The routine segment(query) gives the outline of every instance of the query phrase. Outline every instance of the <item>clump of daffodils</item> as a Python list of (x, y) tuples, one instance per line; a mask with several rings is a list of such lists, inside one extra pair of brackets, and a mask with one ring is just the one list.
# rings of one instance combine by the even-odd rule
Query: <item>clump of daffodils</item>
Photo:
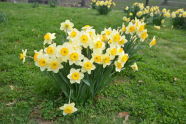
[(144, 8), (144, 4), (142, 3), (135, 2), (131, 7), (127, 6), (124, 8), (124, 12), (128, 13), (127, 14), (127, 17), (131, 19), (135, 19), (136, 15), (137, 17), (137, 12), (139, 16), (140, 14), (140, 18), (142, 14), (141, 11), (139, 14), (138, 12), (143, 10)]
[(91, 0), (91, 4), (90, 2), (92, 9), (96, 9), (96, 4), (97, 0)]
[[(41, 71), (45, 71), (54, 79), (60, 84), (62, 91), (67, 98), (76, 102), (77, 103), (84, 103), (88, 99), (93, 98), (104, 87), (110, 83), (117, 72), (124, 70), (127, 66), (131, 66), (133, 70), (137, 71), (138, 69), (137, 65), (133, 62), (138, 61), (135, 59), (135, 55), (140, 43), (145, 42), (148, 38), (148, 32), (145, 26), (146, 24), (142, 21), (136, 19), (126, 24), (122, 24), (122, 26), (117, 29), (105, 28), (101, 33), (97, 33), (93, 26), (86, 25), (79, 30), (75, 28), (73, 23), (69, 19), (61, 23), (60, 30), (65, 32), (66, 36), (65, 37), (66, 40), (61, 42), (61, 44), (57, 44), (55, 41), (55, 33), (47, 33), (44, 35), (43, 48), (39, 50), (34, 50), (34, 54), (32, 58), (35, 64)], [(63, 112), (64, 115), (71, 114), (77, 111), (75, 107), (75, 103), (69, 103), (70, 104), (66, 104), (60, 108)], [(25, 61), (26, 54), (27, 50), (23, 50), (20, 56), (21, 60)], [(150, 47), (156, 44), (155, 36), (150, 43)]]
[(164, 19), (166, 18), (170, 18), (171, 14), (170, 10), (165, 9), (165, 8), (161, 10), (158, 6), (146, 6), (145, 8), (143, 3), (135, 3), (130, 7), (127, 6), (124, 10), (127, 14), (127, 17), (131, 19), (137, 18), (139, 19), (143, 19), (147, 22), (151, 23), (156, 26), (159, 26), (164, 23)]
[(97, 9), (100, 14), (107, 14), (111, 11), (112, 7), (114, 7), (116, 5), (115, 2), (114, 2), (111, 0), (96, 0), (98, 1), (92, 0), (91, 5), (93, 6), (94, 5), (96, 9)]
[(174, 27), (183, 28), (185, 25), (186, 27), (186, 11), (183, 9), (179, 9), (177, 10), (172, 12), (171, 15), (172, 22)]

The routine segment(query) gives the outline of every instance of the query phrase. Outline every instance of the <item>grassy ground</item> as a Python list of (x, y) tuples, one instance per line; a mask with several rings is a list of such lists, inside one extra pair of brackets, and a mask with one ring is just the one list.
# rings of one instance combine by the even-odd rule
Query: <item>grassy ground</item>
[(139, 52), (143, 57), (142, 61), (138, 63), (139, 71), (134, 73), (133, 71), (127, 70), (119, 75), (113, 83), (102, 91), (96, 102), (90, 102), (83, 106), (78, 106), (79, 111), (77, 113), (70, 116), (63, 117), (62, 112), (57, 109), (59, 106), (63, 105), (64, 98), (60, 97), (60, 92), (54, 81), (41, 72), (38, 68), (34, 66), (33, 62), (27, 62), (23, 66), (18, 57), (21, 50), (26, 48), (31, 51), (38, 49), (42, 46), (43, 35), (47, 32), (57, 32), (59, 42), (62, 37), (59, 30), (60, 22), (69, 19), (73, 21), (78, 29), (79, 28), (84, 25), (89, 24), (95, 27), (99, 31), (106, 27), (110, 26), (114, 28), (121, 25), (122, 21), (123, 13), (119, 11), (113, 11), (107, 16), (99, 16), (96, 11), (84, 8), (85, 9), (75, 8), (64, 8), (60, 7), (54, 8), (50, 8), (47, 6), (41, 6), (38, 8), (31, 8), (31, 5), (25, 4), (0, 3), (0, 11), (6, 14), (8, 19), (5, 23), (0, 23), (0, 108), (0, 123), (4, 124), (15, 123), (13, 124), (28, 123), (33, 124), (43, 122), (50, 123), (50, 122), (70, 124), (71, 123), (79, 124), (96, 123), (102, 124), (122, 123), (122, 119), (117, 118), (117, 114), (120, 112), (129, 112), (129, 123), (164, 123), (174, 124), (178, 123), (183, 124), (186, 120), (186, 113), (185, 109), (186, 105), (186, 48), (186, 30), (172, 30), (168, 27), (157, 31), (150, 26), (148, 27), (151, 35), (155, 35), (159, 38), (157, 47), (151, 48), (152, 49), (146, 48)]

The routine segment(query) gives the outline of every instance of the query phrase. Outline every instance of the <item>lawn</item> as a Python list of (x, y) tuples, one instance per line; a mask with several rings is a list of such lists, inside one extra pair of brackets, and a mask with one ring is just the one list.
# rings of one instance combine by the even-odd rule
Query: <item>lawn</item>
[(63, 34), (59, 29), (60, 23), (67, 19), (70, 19), (78, 29), (87, 24), (92, 25), (99, 32), (106, 27), (116, 28), (122, 24), (122, 18), (125, 14), (121, 11), (113, 11), (106, 16), (101, 16), (94, 10), (83, 8), (67, 8), (61, 7), (51, 8), (43, 5), (38, 8), (32, 8), (30, 4), (0, 3), (0, 12), (3, 12), (7, 16), (7, 21), (0, 24), (0, 109), (0, 124), (7, 124), (12, 123), (16, 124), (29, 123), (33, 124), (38, 123), (63, 123), (68, 124), (72, 123), (79, 124), (95, 123), (102, 124), (122, 124), (123, 119), (117, 117), (119, 112), (129, 112), (129, 123), (155, 123), (182, 124), (186, 122), (186, 48), (186, 30), (171, 29), (169, 24), (160, 30), (154, 29), (152, 25), (147, 27), (151, 37), (155, 34), (158, 38), (158, 45), (149, 49), (148, 44), (138, 53), (143, 57), (141, 61), (137, 63), (139, 67), (139, 71), (134, 73), (131, 69), (127, 69), (118, 75), (114, 82), (104, 89), (98, 97), (94, 101), (90, 101), (83, 106), (77, 106), (78, 112), (72, 115), (64, 117), (62, 113), (58, 108), (64, 104), (64, 98), (62, 97), (59, 89), (53, 80), (48, 77), (36, 67), (35, 67), (33, 62), (28, 61), (23, 65), (18, 57), (21, 50), (26, 48), (30, 51), (37, 50), (42, 47), (43, 35), (48, 32), (55, 32), (58, 37), (57, 41), (63, 40)]

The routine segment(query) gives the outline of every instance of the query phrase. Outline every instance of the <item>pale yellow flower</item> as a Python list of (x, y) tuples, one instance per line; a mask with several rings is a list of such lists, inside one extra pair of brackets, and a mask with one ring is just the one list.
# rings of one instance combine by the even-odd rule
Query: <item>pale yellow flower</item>
[(35, 61), (35, 65), (41, 68), (39, 69), (42, 71), (44, 71), (48, 66), (48, 62), (49, 58), (48, 55), (44, 54), (40, 54), (39, 56), (38, 54), (37, 61)]
[(110, 55), (106, 54), (105, 53), (102, 57), (102, 61), (103, 67), (104, 68), (109, 65), (111, 64), (112, 57), (111, 59)]
[(45, 53), (51, 56), (54, 55), (56, 55), (56, 43), (54, 43), (50, 45), (44, 49)]
[(63, 65), (62, 67), (61, 62), (55, 57), (53, 57), (49, 59), (48, 62), (48, 69), (47, 67), (48, 71), (53, 71), (54, 73), (58, 73), (59, 69), (63, 68)]
[(58, 109), (63, 110), (63, 115), (66, 115), (71, 114), (77, 111), (77, 108), (75, 107), (75, 103), (71, 103), (67, 104), (63, 104), (65, 105), (61, 107)]
[(74, 39), (78, 36), (79, 32), (78, 30), (74, 28), (75, 29), (73, 29), (68, 32), (68, 36), (67, 39)]
[(126, 6), (125, 10), (128, 10), (129, 8), (130, 7)]
[(136, 26), (131, 22), (130, 22), (126, 29), (126, 34), (130, 34), (128, 33), (132, 34), (135, 33), (136, 29)]
[(71, 68), (70, 73), (67, 77), (70, 79), (70, 83), (73, 83), (71, 84), (76, 83), (80, 84), (81, 81), (84, 77), (84, 75), (81, 71), (80, 73), (80, 69), (77, 69)]
[(81, 51), (77, 51), (73, 50), (75, 51), (71, 51), (68, 57), (69, 59), (69, 63), (70, 65), (74, 64), (79, 65), (82, 59), (83, 59), (83, 54), (82, 56)]
[(47, 44), (52, 44), (53, 43), (53, 39), (57, 38), (55, 37), (55, 33), (46, 33), (44, 36), (44, 45)]
[(135, 71), (138, 71), (138, 67), (136, 63), (135, 62), (132, 66), (131, 64), (131, 68)]
[(86, 73), (91, 74), (91, 71), (95, 69), (95, 65), (93, 64), (93, 60), (90, 60), (86, 58), (84, 58), (82, 63), (81, 64), (82, 68), (82, 72), (88, 72)]
[(35, 62), (36, 61), (38, 60), (38, 56), (42, 54), (43, 54), (43, 50), (41, 49), (39, 52), (35, 50), (34, 51), (34, 55), (33, 57)]
[(22, 54), (21, 52), (19, 56), (20, 60), (22, 60), (24, 64), (26, 56), (27, 50), (27, 49), (24, 50), (22, 50)]
[(151, 47), (157, 44), (157, 42), (155, 36), (154, 36), (152, 40), (149, 44), (150, 48)]
[(93, 62), (100, 64), (102, 63), (102, 58), (103, 58), (101, 53), (92, 53), (92, 58)]
[(91, 40), (88, 33), (83, 32), (82, 31), (78, 37), (78, 40), (80, 44), (81, 45), (85, 48), (87, 48), (89, 45), (91, 41)]
[(68, 59), (70, 53), (72, 49), (71, 45), (67, 43), (62, 44), (64, 45), (58, 45), (57, 48), (57, 52), (56, 56), (62, 60), (60, 61), (62, 61), (66, 62)]
[(144, 41), (148, 36), (147, 30), (142, 31), (144, 32), (139, 33), (139, 37), (141, 41)]
[(126, 63), (127, 62), (129, 58), (128, 54), (121, 54), (119, 57), (118, 61), (120, 61), (122, 63)]
[(160, 30), (162, 28), (159, 26), (154, 26), (154, 28)]
[(119, 61), (115, 61), (114, 65), (115, 63), (115, 68), (116, 72), (120, 72), (124, 66), (124, 63), (123, 63)]
[(65, 22), (62, 22), (61, 25), (60, 30), (67, 32), (71, 31), (73, 29), (74, 25), (70, 20), (65, 20)]

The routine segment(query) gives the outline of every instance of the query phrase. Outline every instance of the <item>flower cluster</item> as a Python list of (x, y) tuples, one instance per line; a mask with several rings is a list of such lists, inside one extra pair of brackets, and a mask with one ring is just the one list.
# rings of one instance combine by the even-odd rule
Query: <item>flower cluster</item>
[(172, 12), (171, 15), (172, 22), (174, 27), (178, 27), (183, 28), (185, 25), (186, 27), (186, 11), (183, 10), (185, 9), (179, 9), (177, 10)]
[(91, 5), (92, 9), (96, 9), (96, 4), (97, 0), (91, 0)]
[[(121, 28), (115, 29), (109, 28), (105, 28), (101, 33), (97, 33), (95, 29), (92, 26), (86, 25), (79, 30), (75, 28), (73, 23), (71, 21), (67, 20), (61, 23), (60, 30), (64, 31), (67, 35), (66, 37), (66, 41), (59, 45), (54, 42), (56, 33), (46, 33), (44, 36), (43, 49), (35, 50), (33, 58), (36, 66), (40, 68), (41, 71), (45, 71), (49, 72), (49, 75), (55, 78), (61, 85), (62, 90), (65, 96), (69, 99), (69, 103), (60, 108), (64, 113), (64, 115), (73, 113), (77, 110), (74, 103), (70, 103), (70, 99), (79, 102), (85, 101), (89, 98), (95, 96), (97, 92), (110, 82), (112, 78), (114, 73), (119, 72), (124, 69), (130, 61), (129, 57), (133, 58), (134, 49), (137, 48), (139, 43), (145, 41), (148, 37), (148, 33), (146, 28), (145, 30), (145, 23), (137, 19), (135, 19), (128, 23), (128, 25), (123, 24)], [(25, 60), (27, 50), (23, 50), (20, 55), (20, 59)], [(150, 43), (150, 47), (155, 46), (156, 42), (155, 36)], [(138, 67), (136, 63), (130, 66), (133, 70), (137, 71)], [(131, 59), (131, 62), (136, 61)]]
[(93, 6), (91, 7), (97, 9), (100, 14), (108, 14), (108, 12), (110, 12), (112, 7), (116, 6), (115, 5), (115, 4), (116, 3), (111, 0), (100, 0), (102, 1), (98, 0), (92, 0), (91, 5)]
[(127, 15), (129, 19), (133, 19), (135, 18), (142, 19), (142, 17), (145, 21), (149, 22), (148, 21), (153, 24), (159, 26), (163, 23), (164, 23), (164, 19), (167, 18), (169, 18), (171, 14), (170, 15), (170, 10), (165, 9), (165, 8), (161, 10), (160, 9), (158, 6), (150, 6), (152, 7), (148, 6), (144, 7), (144, 4), (142, 3), (134, 3), (132, 7), (131, 5), (130, 9), (128, 6), (123, 10), (129, 14)]
[(111, 0), (108, 0), (104, 1), (97, 1), (96, 4), (98, 6), (105, 6), (109, 8), (112, 8), (110, 7), (115, 6), (115, 2), (114, 2)]
[(142, 3), (136, 3), (138, 2), (134, 3), (131, 7), (126, 6), (124, 9), (124, 10), (128, 15), (127, 16), (131, 19), (135, 19), (136, 15), (138, 12), (143, 10), (144, 8), (144, 4)]

